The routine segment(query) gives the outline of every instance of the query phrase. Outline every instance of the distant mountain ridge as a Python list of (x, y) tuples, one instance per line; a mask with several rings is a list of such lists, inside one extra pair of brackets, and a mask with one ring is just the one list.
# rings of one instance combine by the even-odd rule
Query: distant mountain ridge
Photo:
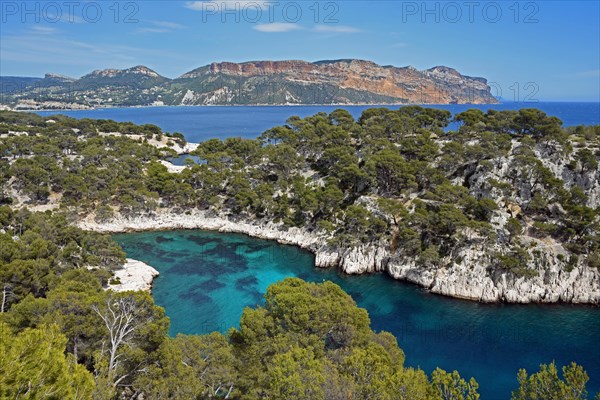
[(0, 77), (0, 102), (18, 108), (20, 104), (51, 102), (98, 106), (193, 105), (263, 105), (306, 104), (434, 104), (466, 103), (477, 104), (496, 103), (485, 78), (465, 76), (450, 67), (438, 66), (422, 71), (412, 67), (381, 66), (371, 61), (351, 59), (310, 62), (298, 60), (276, 61), (253, 61), (241, 63), (226, 62), (214, 63), (197, 68), (173, 79), (162, 76), (152, 69), (141, 65), (126, 69), (112, 69), (96, 70), (77, 79), (57, 74), (46, 74), (44, 78)]

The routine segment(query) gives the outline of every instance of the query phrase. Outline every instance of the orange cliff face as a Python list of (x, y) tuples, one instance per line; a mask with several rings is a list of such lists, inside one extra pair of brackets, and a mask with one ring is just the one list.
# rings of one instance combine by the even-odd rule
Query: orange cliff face
[(313, 63), (296, 60), (288, 61), (261, 61), (240, 63), (224, 62), (211, 64), (205, 68), (193, 71), (182, 76), (182, 78), (198, 78), (208, 75), (220, 75), (244, 78), (278, 76), (289, 82), (305, 84), (330, 84), (341, 88), (367, 92), (396, 99), (400, 102), (413, 103), (498, 103), (492, 95), (485, 79), (464, 76), (454, 69), (446, 67), (436, 67), (421, 72), (412, 67), (403, 67), (381, 66), (369, 61), (359, 60), (347, 60), (325, 61)]

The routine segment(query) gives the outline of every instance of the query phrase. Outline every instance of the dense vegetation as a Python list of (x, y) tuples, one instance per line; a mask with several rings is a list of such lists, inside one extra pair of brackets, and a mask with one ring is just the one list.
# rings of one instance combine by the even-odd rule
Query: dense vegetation
[[(129, 398), (134, 399), (478, 399), (477, 382), (438, 369), (428, 377), (422, 370), (404, 367), (404, 355), (391, 334), (371, 332), (368, 315), (334, 283), (311, 284), (292, 278), (268, 288), (263, 306), (245, 310), (238, 328), (224, 334), (167, 337), (168, 319), (147, 293), (116, 293), (104, 290), (113, 270), (124, 262), (124, 253), (109, 237), (75, 228), (72, 221), (88, 215), (105, 222), (119, 214), (130, 218), (165, 210), (184, 213), (193, 207), (244, 218), (274, 220), (326, 234), (333, 247), (381, 242), (420, 261), (424, 268), (439, 268), (454, 249), (473, 239), (505, 244), (507, 251), (496, 255), (501, 268), (514, 274), (527, 276), (529, 253), (521, 241), (522, 237), (540, 237), (566, 245), (565, 269), (578, 263), (598, 268), (598, 208), (586, 194), (586, 179), (598, 169), (599, 127), (561, 128), (560, 121), (535, 110), (484, 113), (472, 110), (455, 116), (461, 127), (456, 131), (443, 133), (451, 118), (449, 112), (406, 106), (400, 110), (368, 109), (357, 122), (343, 109), (303, 119), (291, 118), (286, 125), (269, 130), (256, 140), (233, 139), (204, 141), (196, 152), (206, 163), (191, 165), (179, 174), (170, 173), (160, 161), (174, 154), (173, 147), (184, 144), (182, 135), (167, 135), (155, 126), (54, 116), (51, 120), (31, 114), (0, 112), (0, 280), (0, 393), (2, 398), (93, 399)], [(530, 375), (522, 370), (515, 381), (514, 399), (586, 399), (585, 384), (588, 377), (575, 363), (559, 372), (553, 363)], [(568, 159), (572, 183), (559, 179), (543, 161), (554, 156)], [(475, 180), (477, 174), (484, 177), (510, 156), (511, 170), (500, 179)], [(494, 218), (507, 204), (518, 204), (520, 211), (500, 225)]]
[[(158, 127), (102, 120), (76, 120), (59, 116), (50, 121), (32, 114), (0, 113), (1, 152), (0, 172), (2, 201), (29, 205), (53, 203), (75, 215), (94, 215), (97, 221), (108, 221), (117, 213), (127, 217), (151, 214), (160, 209), (183, 213), (193, 208), (212, 211), (237, 218), (281, 222), (288, 226), (299, 226), (327, 237), (331, 246), (345, 248), (367, 243), (389, 248), (395, 254), (417, 261), (424, 268), (441, 268), (459, 264), (458, 250), (474, 243), (484, 244), (496, 269), (520, 276), (537, 276), (537, 256), (544, 246), (561, 245), (565, 251), (559, 256), (561, 268), (568, 271), (577, 266), (599, 267), (600, 254), (598, 196), (589, 197), (590, 190), (597, 190), (600, 126), (563, 129), (561, 121), (532, 108), (516, 111), (470, 110), (454, 116), (460, 129), (444, 133), (452, 118), (448, 111), (409, 106), (398, 110), (368, 109), (357, 121), (344, 109), (303, 119), (291, 117), (286, 125), (270, 129), (254, 140), (236, 138), (203, 141), (195, 152), (206, 163), (192, 164), (180, 174), (171, 173), (159, 160), (173, 154), (172, 146), (185, 143), (181, 134), (165, 136)], [(106, 135), (117, 131), (129, 136)]]

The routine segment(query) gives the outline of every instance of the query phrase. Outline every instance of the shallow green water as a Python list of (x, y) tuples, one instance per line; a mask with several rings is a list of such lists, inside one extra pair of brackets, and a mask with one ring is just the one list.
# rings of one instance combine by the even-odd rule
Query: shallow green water
[(161, 274), (154, 284), (153, 293), (156, 303), (164, 307), (171, 320), (171, 333), (201, 334), (216, 330), (224, 332), (237, 325), (244, 307), (261, 304), (264, 291), (270, 284), (292, 275), (313, 282), (331, 280), (340, 285), (363, 307), (369, 311), (373, 329), (390, 331), (395, 334), (406, 355), (408, 365), (421, 367), (429, 373), (437, 366), (447, 369), (456, 369), (464, 376), (474, 376), (479, 382), (482, 399), (508, 399), (516, 384), (516, 373), (521, 366), (534, 371), (540, 363), (555, 360), (559, 365), (574, 361), (584, 366), (590, 376), (589, 392), (600, 391), (600, 308), (563, 305), (488, 305), (452, 299), (430, 294), (413, 285), (395, 281), (381, 274), (366, 276), (344, 276), (333, 270), (315, 269), (313, 255), (298, 248), (236, 234), (225, 234), (201, 231), (171, 231), (115, 235), (115, 240), (121, 244), (129, 257), (143, 261), (155, 267)]

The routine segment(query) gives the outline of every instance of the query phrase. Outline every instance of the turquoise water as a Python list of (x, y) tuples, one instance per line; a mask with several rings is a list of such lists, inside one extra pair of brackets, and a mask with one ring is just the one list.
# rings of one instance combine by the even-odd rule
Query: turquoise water
[[(198, 142), (213, 138), (241, 137), (255, 138), (269, 128), (284, 124), (288, 117), (295, 115), (302, 117), (310, 116), (322, 111), (328, 113), (338, 108), (347, 109), (356, 119), (366, 109), (378, 106), (242, 106), (238, 107), (224, 106), (176, 106), (172, 107), (124, 108), (111, 108), (91, 110), (37, 112), (45, 116), (60, 113), (77, 119), (86, 118), (109, 119), (124, 122), (129, 121), (140, 124), (151, 123), (159, 126), (165, 131), (183, 133), (189, 142)], [(583, 124), (600, 124), (600, 103), (564, 102), (508, 102), (494, 105), (428, 105), (426, 106), (447, 110), (454, 114), (473, 108), (484, 110), (513, 110), (523, 108), (538, 108), (550, 115), (557, 116), (568, 126)], [(396, 110), (400, 106), (385, 106)]]
[(429, 373), (437, 366), (450, 370), (456, 369), (464, 376), (473, 376), (478, 380), (483, 400), (508, 399), (516, 385), (516, 373), (523, 366), (529, 371), (536, 370), (539, 364), (555, 360), (559, 365), (575, 361), (584, 366), (590, 376), (590, 394), (600, 389), (600, 307), (557, 305), (490, 305), (458, 300), (430, 294), (413, 285), (395, 281), (381, 274), (365, 276), (345, 276), (332, 269), (324, 270), (314, 268), (314, 258), (312, 254), (292, 246), (283, 246), (274, 242), (250, 238), (244, 235), (196, 231), (169, 231), (125, 234), (113, 236), (131, 258), (142, 260), (161, 271), (152, 289), (156, 303), (164, 307), (171, 320), (171, 336), (178, 333), (201, 334), (216, 330), (224, 332), (237, 325), (244, 307), (261, 304), (264, 291), (271, 284), (291, 275), (315, 282), (330, 280), (336, 282), (355, 299), (358, 305), (369, 310), (373, 329), (393, 332), (405, 352), (408, 365), (421, 367)]

